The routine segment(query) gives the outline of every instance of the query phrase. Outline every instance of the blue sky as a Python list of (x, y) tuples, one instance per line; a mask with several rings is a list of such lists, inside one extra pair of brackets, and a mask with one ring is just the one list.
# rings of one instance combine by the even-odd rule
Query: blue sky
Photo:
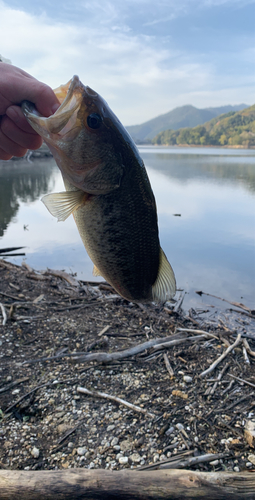
[(205, 107), (244, 103), (251, 104), (255, 102), (254, 90), (255, 76), (255, 0), (88, 0), (67, 2), (56, 0), (9, 0), (5, 2), (0, 0), (0, 53), (15, 64), (53, 87), (67, 82), (74, 74), (78, 74), (83, 83), (92, 87), (106, 99), (113, 110), (125, 125), (138, 124), (181, 105), (190, 104), (201, 108)]

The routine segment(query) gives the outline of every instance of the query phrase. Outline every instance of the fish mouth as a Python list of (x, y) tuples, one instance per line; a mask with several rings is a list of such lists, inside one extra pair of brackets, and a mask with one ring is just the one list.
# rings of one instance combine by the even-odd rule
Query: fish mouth
[(76, 74), (67, 84), (63, 85), (54, 90), (54, 92), (61, 104), (60, 106), (54, 114), (48, 117), (44, 117), (38, 112), (33, 103), (24, 100), (21, 106), (26, 118), (34, 130), (47, 142), (65, 137), (65, 140), (71, 140), (76, 136), (80, 129), (80, 121), (78, 117), (78, 113), (83, 99), (83, 95), (86, 90), (84, 86), (80, 81), (78, 76)]

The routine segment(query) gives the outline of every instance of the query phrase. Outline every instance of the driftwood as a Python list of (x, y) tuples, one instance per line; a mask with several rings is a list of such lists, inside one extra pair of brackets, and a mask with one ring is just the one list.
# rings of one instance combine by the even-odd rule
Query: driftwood
[(216, 472), (210, 473), (176, 469), (172, 470), (152, 471), (148, 474), (144, 471), (133, 470), (109, 471), (99, 469), (95, 470), (81, 469), (69, 469), (71, 470), (43, 471), (36, 471), (0, 470), (0, 500), (60, 500), (94, 500), (98, 499), (103, 500), (156, 500), (204, 499), (211, 500), (255, 500), (255, 474), (247, 472), (240, 473), (222, 472)]

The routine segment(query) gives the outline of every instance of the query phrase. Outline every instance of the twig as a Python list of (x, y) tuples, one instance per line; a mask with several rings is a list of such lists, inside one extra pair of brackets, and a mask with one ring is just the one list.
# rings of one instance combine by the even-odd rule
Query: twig
[(243, 339), (243, 344), (247, 352), (250, 356), (255, 357), (255, 351), (252, 351), (248, 342), (246, 339)]
[(246, 364), (250, 364), (250, 361), (248, 356), (247, 351), (245, 347), (245, 345), (243, 345), (243, 351), (244, 359)]
[(0, 306), (3, 317), (2, 325), (4, 326), (6, 324), (7, 320), (7, 315), (6, 310), (3, 304), (1, 303), (0, 302)]
[(221, 372), (219, 374), (217, 378), (217, 382), (216, 380), (213, 386), (210, 390), (208, 394), (211, 395), (213, 395), (215, 391), (219, 381), (220, 381), (223, 375), (227, 369), (230, 365), (232, 363), (228, 362), (230, 363), (226, 363), (226, 364), (223, 368)]
[(109, 330), (111, 326), (109, 325), (105, 326), (99, 333), (98, 336), (100, 337), (102, 336)]
[(6, 392), (16, 386), (30, 379), (28, 378), (30, 377), (26, 377), (19, 379), (5, 386), (0, 389), (0, 393)]
[(111, 400), (118, 403), (128, 407), (129, 408), (137, 412), (142, 413), (150, 417), (151, 418), (155, 418), (155, 414), (151, 413), (146, 410), (142, 408), (132, 404), (120, 398), (104, 393), (97, 391), (91, 391), (87, 389), (82, 387), (77, 387), (77, 392), (93, 396)]
[(47, 269), (47, 270), (43, 272), (43, 274), (50, 275), (61, 278), (68, 282), (71, 285), (76, 287), (80, 286), (79, 282), (73, 277), (67, 273), (63, 271), (62, 271)]
[(164, 352), (163, 356), (166, 368), (169, 374), (171, 379), (173, 378), (174, 374), (174, 372), (171, 366), (166, 352), (165, 354)]
[(252, 383), (240, 378), (233, 375), (231, 374), (227, 374), (231, 377), (250, 386), (254, 388), (255, 388), (255, 384), (252, 384)]
[(223, 354), (206, 370), (200, 374), (201, 379), (202, 378), (214, 370), (219, 363), (241, 342), (241, 334), (238, 334), (236, 341), (230, 346), (229, 346)]
[[(180, 456), (171, 457), (167, 460), (155, 463), (156, 464), (151, 464), (141, 467), (136, 470), (170, 469), (177, 469), (189, 467), (201, 463), (210, 462), (214, 460), (228, 457), (231, 454), (228, 452), (225, 453), (209, 454), (194, 457), (184, 458), (183, 456), (179, 457)], [(192, 452), (187, 452), (188, 455)]]
[(185, 295), (185, 294), (186, 293), (182, 292), (179, 297), (176, 303), (173, 308), (173, 312), (178, 313), (178, 312), (182, 305)]
[(172, 341), (173, 336), (168, 337), (153, 339), (149, 341), (137, 345), (129, 349), (121, 351), (110, 353), (103, 352), (99, 353), (88, 354), (84, 353), (84, 355), (75, 356), (76, 352), (71, 360), (76, 363), (81, 363), (95, 361), (100, 362), (107, 363), (118, 360), (128, 357), (136, 355), (158, 344), (162, 344), (162, 342)]
[(153, 346), (153, 348), (156, 352), (156, 350), (162, 350), (160, 349), (171, 347), (175, 345), (178, 345), (184, 342), (189, 341), (195, 341), (206, 338), (205, 337), (205, 335), (198, 335), (200, 336), (193, 337), (189, 337), (173, 340), (166, 342), (161, 343), (157, 345)]
[(212, 294), (201, 291), (196, 291), (197, 294), (201, 296), (202, 295), (204, 295), (212, 297), (228, 303), (236, 307), (238, 307), (246, 311), (251, 312), (250, 308), (241, 303), (229, 301), (220, 297), (213, 295)]
[(206, 335), (206, 336), (214, 338), (218, 340), (218, 336), (216, 336), (203, 330), (190, 329), (186, 328), (177, 328), (177, 331), (183, 332), (192, 333), (200, 335)]

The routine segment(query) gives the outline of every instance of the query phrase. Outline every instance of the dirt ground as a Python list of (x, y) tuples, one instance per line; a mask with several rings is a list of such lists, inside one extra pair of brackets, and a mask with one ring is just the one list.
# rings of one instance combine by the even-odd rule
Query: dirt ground
[[(78, 281), (73, 277), (53, 271), (37, 272), (24, 265), (19, 267), (0, 259), (0, 468), (13, 469), (60, 469), (77, 467), (113, 469), (128, 468), (188, 468), (205, 471), (230, 470), (255, 470), (255, 439), (247, 428), (255, 427), (255, 312), (236, 304), (230, 304), (228, 315), (208, 318), (204, 312), (192, 309), (186, 314), (181, 307), (181, 301), (162, 306), (133, 304), (120, 298), (108, 285)], [(202, 374), (225, 352), (225, 357), (208, 374)], [(79, 387), (94, 391), (92, 395), (82, 393)], [(123, 404), (113, 400), (107, 396), (123, 398)], [(96, 391), (106, 394), (105, 398), (99, 397)], [(227, 349), (235, 343), (234, 350)]]

